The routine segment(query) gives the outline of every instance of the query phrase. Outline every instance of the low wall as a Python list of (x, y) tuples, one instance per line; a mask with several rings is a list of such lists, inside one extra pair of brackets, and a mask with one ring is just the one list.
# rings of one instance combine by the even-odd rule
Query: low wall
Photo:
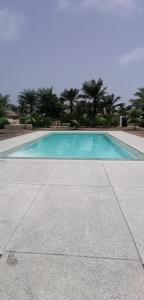
[(5, 129), (14, 129), (18, 130), (19, 129), (25, 129), (32, 130), (32, 124), (7, 124), (9, 125), (5, 125)]

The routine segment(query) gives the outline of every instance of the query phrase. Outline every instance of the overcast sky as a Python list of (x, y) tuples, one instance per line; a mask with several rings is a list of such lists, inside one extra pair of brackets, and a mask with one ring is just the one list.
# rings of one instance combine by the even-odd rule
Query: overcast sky
[(0, 93), (10, 93), (12, 102), (16, 102), (17, 96), (20, 90), (30, 88), (48, 87), (53, 86), (55, 91), (59, 92), (65, 88), (80, 87), (83, 81), (93, 79), (102, 78), (109, 89), (110, 93), (114, 92), (117, 96), (121, 96), (123, 101), (127, 101), (131, 98), (137, 87), (144, 87), (144, 0), (22, 0), (0, 0)]

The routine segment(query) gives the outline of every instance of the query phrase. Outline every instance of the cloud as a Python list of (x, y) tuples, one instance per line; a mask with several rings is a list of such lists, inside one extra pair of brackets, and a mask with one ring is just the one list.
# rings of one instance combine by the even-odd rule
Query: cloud
[(135, 1), (136, 0), (84, 0), (83, 3), (84, 6), (87, 7), (91, 7), (102, 11), (111, 12), (118, 12), (122, 10), (132, 11), (136, 8)]
[(61, 10), (64, 10), (69, 6), (70, 2), (71, 1), (63, 0), (59, 0), (58, 4), (58, 8)]
[(58, 5), (59, 9), (63, 10), (71, 8), (72, 9), (82, 8), (83, 9), (94, 9), (98, 11), (102, 11), (110, 13), (113, 12), (118, 13), (122, 12), (123, 13), (127, 12), (130, 13), (136, 10), (137, 6), (136, 5), (137, 0), (59, 0)]
[(118, 60), (118, 62), (121, 64), (119, 65), (125, 66), (131, 63), (138, 61), (144, 60), (144, 47), (138, 47), (140, 48), (136, 48), (129, 52), (122, 55)]
[(0, 42), (2, 42), (19, 39), (21, 37), (21, 33), (22, 27), (24, 23), (24, 18), (22, 15), (12, 11), (10, 9), (6, 8), (2, 9), (0, 9)]

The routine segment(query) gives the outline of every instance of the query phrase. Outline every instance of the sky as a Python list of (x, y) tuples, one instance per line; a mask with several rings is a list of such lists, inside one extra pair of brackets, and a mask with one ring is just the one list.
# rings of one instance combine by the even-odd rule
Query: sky
[(23, 0), (0, 0), (0, 93), (5, 94), (11, 94), (11, 103), (16, 103), (18, 94), (21, 90), (31, 88), (49, 87), (53, 86), (55, 92), (59, 93), (66, 88), (81, 88), (83, 82), (93, 79), (97, 80), (100, 76), (104, 81), (104, 85), (108, 87), (108, 92), (113, 93), (117, 96), (121, 96), (122, 102), (126, 102), (132, 98), (137, 88), (144, 86), (144, 0)]

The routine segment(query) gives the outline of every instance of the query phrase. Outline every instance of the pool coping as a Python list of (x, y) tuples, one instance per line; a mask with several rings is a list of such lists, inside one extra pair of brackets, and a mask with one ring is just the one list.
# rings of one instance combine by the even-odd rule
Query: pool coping
[[(33, 157), (27, 158), (29, 157), (21, 158), (23, 157), (18, 158), (8, 157), (4, 156), (5, 152), (7, 152), (15, 150), (15, 148), (20, 148), (18, 147), (24, 146), (34, 141), (36, 141), (50, 134), (50, 135), (56, 133), (64, 133), (63, 131), (59, 131), (59, 132), (55, 131), (51, 132), (52, 131), (38, 131), (36, 132), (28, 133), (28, 134), (12, 138), (6, 140), (0, 141), (0, 159), (12, 159), (10, 160), (17, 159), (22, 160), (29, 159), (27, 160), (32, 159), (38, 160), (39, 159), (44, 159), (58, 161), (63, 161), (61, 160), (68, 161), (77, 160), (76, 158), (72, 159), (68, 158), (69, 159), (53, 158), (49, 158), (43, 157), (45, 158), (35, 157), (31, 158)], [(121, 131), (76, 131), (70, 130), (65, 132), (66, 133), (83, 133), (81, 134), (88, 133), (95, 133), (108, 134), (112, 137), (117, 139), (121, 142), (125, 144), (129, 147), (129, 146), (135, 150), (136, 150), (142, 153), (143, 156), (144, 152), (144, 138)], [(108, 159), (108, 161), (136, 161), (138, 160), (118, 160)], [(96, 158), (88, 159), (87, 160), (93, 160), (101, 161), (101, 159), (94, 159)], [(86, 159), (79, 158), (78, 161), (82, 160), (82, 161)], [(140, 160), (138, 161), (143, 160), (144, 159), (138, 159)], [(105, 158), (103, 161), (106, 160)]]

